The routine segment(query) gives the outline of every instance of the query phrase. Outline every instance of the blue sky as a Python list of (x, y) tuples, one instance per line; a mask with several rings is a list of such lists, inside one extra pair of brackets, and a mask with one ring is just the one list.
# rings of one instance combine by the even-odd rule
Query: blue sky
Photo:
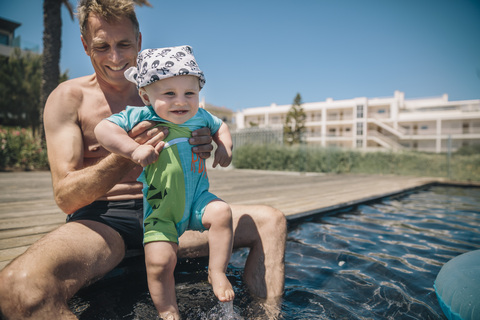
[[(214, 0), (196, 1), (192, 0), (176, 1), (150, 0), (153, 6), (137, 8), (144, 48), (189, 44), (193, 47), (197, 61), (206, 75), (207, 82), (202, 94), (208, 103), (236, 110), (272, 104), (291, 104), (296, 94), (300, 93), (304, 102), (324, 101), (327, 97), (337, 100), (359, 97), (392, 97), (395, 90), (404, 91), (407, 98), (439, 96), (447, 92), (450, 100), (480, 99), (480, 0), (248, 0), (236, 1)], [(0, 16), (23, 24), (15, 31), (25, 43), (42, 46), (42, 0), (0, 0)], [(81, 45), (77, 20), (71, 21), (67, 11), (63, 8), (61, 71), (68, 69), (70, 78), (86, 75), (94, 72)]]

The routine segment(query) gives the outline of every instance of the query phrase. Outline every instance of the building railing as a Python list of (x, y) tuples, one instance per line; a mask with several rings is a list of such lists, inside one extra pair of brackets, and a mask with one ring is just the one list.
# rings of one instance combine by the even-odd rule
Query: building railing
[(384, 143), (380, 143), (385, 147), (387, 147), (394, 150), (400, 150), (405, 148), (399, 143), (393, 139), (387, 136), (382, 134), (375, 130), (368, 130), (368, 138), (372, 138), (373, 137), (378, 139), (382, 141)]
[(377, 117), (378, 116), (374, 116), (367, 119), (372, 122), (376, 125), (400, 137), (404, 135), (408, 134), (408, 130), (400, 126), (397, 127), (399, 128), (394, 128), (390, 125), (382, 121), (382, 119)]
[(277, 128), (266, 128), (252, 127), (254, 128), (241, 129), (234, 131), (231, 133), (234, 146), (237, 147), (242, 146), (248, 144), (283, 144), (283, 128), (275, 127)]

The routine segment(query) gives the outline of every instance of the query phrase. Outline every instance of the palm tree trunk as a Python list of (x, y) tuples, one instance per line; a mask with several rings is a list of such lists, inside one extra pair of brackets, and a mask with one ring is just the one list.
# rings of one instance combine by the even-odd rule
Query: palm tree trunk
[(39, 130), (44, 137), (43, 126), (43, 109), (50, 93), (55, 89), (58, 84), (59, 74), (59, 67), (61, 43), (61, 30), (62, 26), (61, 13), (61, 8), (62, 0), (44, 0), (43, 8), (44, 16), (43, 50), (42, 67), (41, 109), (39, 114), (40, 120), (40, 126)]

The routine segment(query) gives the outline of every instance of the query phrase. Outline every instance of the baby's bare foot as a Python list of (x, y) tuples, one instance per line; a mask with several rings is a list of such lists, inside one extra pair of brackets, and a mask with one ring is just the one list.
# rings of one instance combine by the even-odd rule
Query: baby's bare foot
[(220, 302), (224, 302), (233, 301), (235, 294), (232, 286), (225, 274), (226, 273), (220, 272), (209, 272), (208, 279), (213, 289), (215, 295), (219, 300)]
[(165, 320), (180, 320), (180, 316), (178, 314), (167, 311), (168, 312), (164, 312), (160, 314), (159, 315), (160, 319)]

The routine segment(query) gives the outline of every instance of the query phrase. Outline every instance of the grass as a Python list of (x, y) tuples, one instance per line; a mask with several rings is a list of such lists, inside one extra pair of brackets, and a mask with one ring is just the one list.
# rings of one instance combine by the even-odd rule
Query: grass
[(233, 164), (238, 169), (252, 169), (309, 172), (338, 173), (387, 174), (419, 176), (442, 177), (457, 181), (480, 181), (480, 153), (464, 155), (460, 154), (453, 154), (449, 160), (446, 154), (437, 154), (414, 152), (364, 152), (352, 150), (332, 148), (323, 148), (303, 146), (292, 146), (251, 144), (235, 148)]

